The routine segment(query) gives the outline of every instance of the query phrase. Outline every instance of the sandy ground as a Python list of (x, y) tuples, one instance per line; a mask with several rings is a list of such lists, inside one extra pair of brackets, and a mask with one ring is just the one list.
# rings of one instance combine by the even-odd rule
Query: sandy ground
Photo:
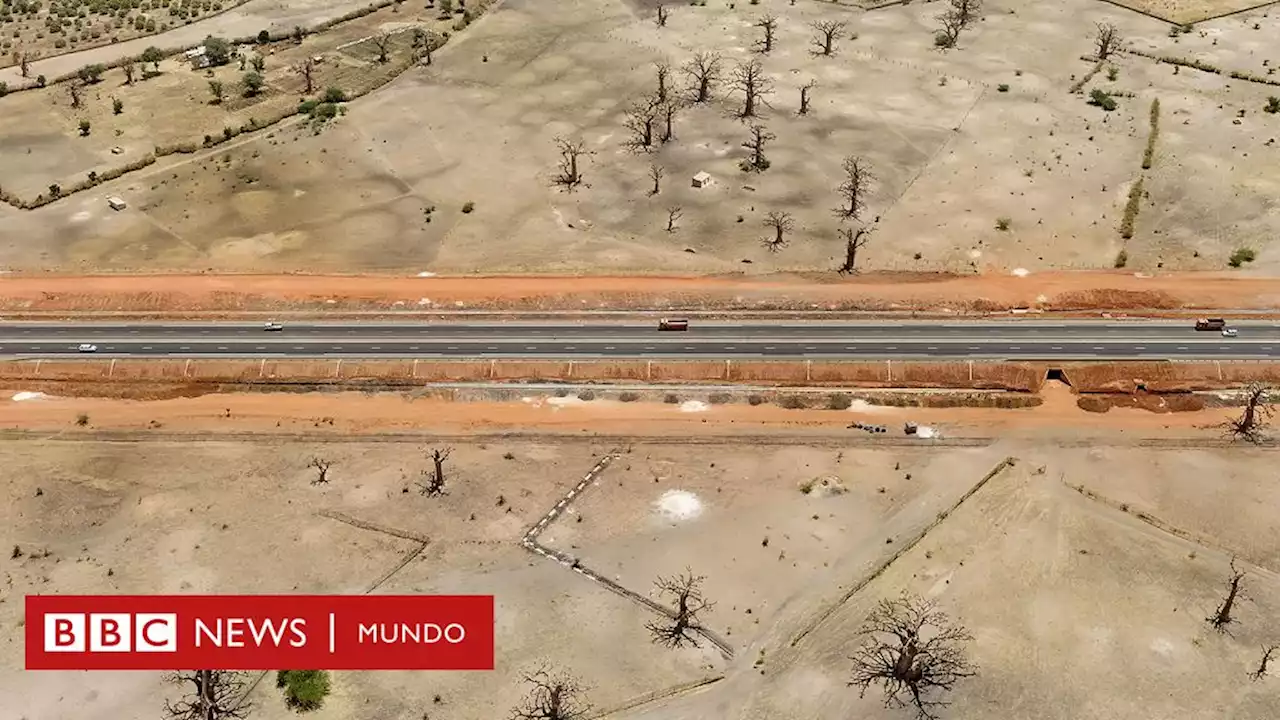
[[(0, 402), (0, 424), (48, 434), (8, 440), (0, 450), (9, 481), (0, 491), (0, 546), (20, 548), (5, 564), (6, 595), (0, 595), (0, 702), (15, 717), (78, 720), (90, 713), (125, 720), (154, 717), (167, 692), (157, 674), (22, 673), (20, 596), (32, 592), (178, 592), (493, 593), (497, 599), (498, 670), (492, 673), (338, 673), (320, 720), (436, 717), (475, 720), (504, 715), (522, 694), (518, 675), (542, 660), (572, 671), (586, 683), (589, 701), (603, 712), (712, 675), (727, 679), (702, 691), (640, 704), (616, 716), (673, 720), (718, 717), (903, 718), (844, 686), (855, 630), (874, 600), (908, 589), (934, 598), (974, 633), (968, 651), (981, 673), (959, 686), (947, 718), (990, 718), (992, 707), (1015, 708), (1018, 717), (1267, 720), (1280, 712), (1277, 677), (1249, 683), (1260, 643), (1277, 641), (1271, 619), (1280, 609), (1280, 525), (1275, 518), (1274, 450), (1188, 446), (1166, 450), (1124, 444), (1124, 436), (1204, 438), (1192, 425), (1208, 416), (1166, 417), (1120, 412), (1085, 417), (1061, 390), (1034, 411), (910, 411), (948, 434), (999, 435), (992, 445), (891, 447), (804, 441), (804, 433), (833, 432), (853, 418), (894, 423), (902, 411), (802, 412), (718, 408), (703, 413), (656, 406), (452, 405), (375, 396), (233, 396), (145, 404), (54, 399)], [(706, 576), (705, 591), (718, 604), (703, 618), (735, 651), (729, 660), (707, 648), (666, 652), (648, 640), (641, 607), (519, 547), (519, 540), (602, 456), (613, 451), (617, 458), (539, 539), (641, 595), (650, 595), (653, 578), (688, 568)], [(1233, 553), (1249, 574), (1231, 637), (1206, 629)], [(412, 489), (428, 465), (426, 449), (451, 445), (449, 494), (430, 500)], [(149, 441), (101, 441), (88, 435), (95, 429), (144, 427), (149, 420), (163, 423)], [(256, 689), (257, 718), (291, 718), (269, 682)], [(721, 436), (695, 448), (634, 437), (639, 431), (686, 437), (714, 429)], [(359, 435), (377, 430), (423, 431), (419, 442), (370, 442)], [(520, 432), (568, 433), (578, 438), (450, 437), (439, 433)], [(426, 546), (334, 519), (335, 515), (429, 538)], [(333, 460), (330, 483), (316, 487), (305, 464), (314, 456)], [(817, 480), (845, 492), (802, 494), (800, 485)], [(627, 443), (591, 438), (610, 430), (633, 435)], [(167, 431), (199, 433), (201, 442), (161, 437)], [(741, 442), (759, 431), (776, 436), (773, 444)], [(1175, 536), (1139, 519), (1139, 512), (1177, 531)], [(868, 579), (903, 547), (906, 552), (875, 579)], [(1015, 465), (980, 480), (1011, 455)], [(73, 425), (79, 412), (90, 415), (88, 429)]]
[[(1258, 256), (1242, 273), (1274, 273), (1280, 257), (1269, 248), (1277, 227), (1275, 122), (1261, 110), (1274, 87), (1230, 78), (1231, 71), (1265, 76), (1280, 63), (1273, 37), (1280, 17), (1260, 10), (1208, 22), (1189, 35), (1170, 39), (1166, 23), (1096, 0), (1049, 3), (988, 2), (983, 20), (947, 54), (933, 48), (936, 8), (916, 2), (865, 12), (827, 3), (778, 4), (778, 46), (762, 61), (776, 88), (762, 120), (775, 135), (765, 173), (740, 171), (746, 127), (733, 116), (736, 99), (722, 90), (710, 106), (687, 109), (677, 121), (675, 141), (645, 154), (626, 150), (626, 106), (652, 88), (655, 61), (679, 67), (698, 51), (720, 52), (727, 66), (753, 56), (758, 8), (747, 3), (682, 6), (664, 29), (652, 22), (651, 5), (614, 0), (578, 0), (554, 4), (511, 0), (449, 43), (433, 66), (416, 69), (350, 106), (347, 116), (320, 135), (259, 137), (161, 173), (131, 175), (0, 223), (0, 264), (26, 269), (386, 272), (689, 273), (832, 271), (844, 254), (835, 208), (842, 156), (863, 156), (878, 176), (862, 220), (882, 219), (860, 262), (871, 270), (978, 272), (1112, 267), (1122, 250), (1131, 269), (1222, 270), (1231, 252), (1249, 246)], [(1102, 71), (1084, 88), (1116, 91), (1120, 108), (1108, 114), (1066, 90), (1092, 67), (1082, 60), (1097, 22), (1114, 22), (1135, 50), (1202, 59), (1224, 69), (1221, 75), (1173, 68), (1136, 55), (1115, 55), (1115, 81)], [(1117, 231), (1129, 188), (1141, 175), (1150, 103), (1161, 100), (1161, 129), (1133, 239), (1125, 241)], [(593, 153), (584, 163), (588, 188), (568, 194), (553, 187), (557, 135), (581, 139)], [(848, 34), (835, 57), (813, 57), (811, 21), (846, 19)], [(776, 254), (764, 248), (762, 219), (771, 211), (788, 211), (796, 221), (788, 246)], [(797, 114), (799, 87), (815, 80), (812, 113)], [(664, 189), (650, 196), (648, 174), (653, 164), (666, 169)], [(717, 179), (709, 189), (693, 190), (689, 178), (703, 169)], [(131, 208), (116, 214), (104, 205), (108, 194), (126, 198)], [(84, 143), (73, 133), (61, 139), (67, 158)], [(683, 208), (678, 227), (666, 232), (667, 210)], [(20, 156), (30, 146), (16, 141), (4, 149)], [(222, 157), (218, 175), (200, 165)], [(316, 178), (320, 160), (333, 181)], [(254, 183), (210, 181), (252, 176)]]
[(455, 311), (492, 308), (518, 310), (724, 309), (869, 310), (984, 312), (1023, 308), (1056, 310), (1217, 308), (1267, 310), (1280, 309), (1280, 286), (1272, 278), (1250, 278), (1228, 273), (1163, 273), (1152, 276), (1120, 272), (1070, 273), (1052, 272), (1013, 276), (954, 276), (923, 274), (871, 274), (836, 280), (781, 275), (763, 278), (725, 277), (416, 277), (253, 275), (106, 276), (82, 277), (32, 275), (0, 275), (0, 312), (131, 311), (154, 313), (337, 310)]
[[(1171, 435), (1210, 441), (1221, 436), (1216, 428), (1229, 414), (1222, 409), (1160, 414), (1121, 408), (1102, 414), (1086, 412), (1076, 406), (1076, 396), (1064, 386), (1050, 382), (1043, 390), (1044, 404), (1033, 408), (1007, 409), (969, 408), (896, 408), (856, 405), (849, 410), (789, 410), (767, 405), (706, 405), (693, 413), (676, 405), (644, 402), (588, 401), (532, 393), (517, 403), (455, 402), (394, 393), (277, 394), (224, 394), (150, 401), (51, 397), (14, 401), (12, 396), (31, 390), (15, 385), (0, 391), (0, 428), (74, 436), (98, 430), (142, 431), (155, 434), (286, 433), (302, 432), (324, 437), (387, 433), (485, 435), (519, 434), (524, 430), (570, 436), (704, 437), (744, 435), (763, 436), (778, 434), (846, 436), (855, 442), (867, 436), (847, 427), (854, 422), (886, 424), (896, 435), (905, 420), (936, 427), (941, 437), (1043, 437), (1049, 429), (1077, 437), (1124, 443)], [(85, 426), (76, 425), (81, 415), (88, 416)]]

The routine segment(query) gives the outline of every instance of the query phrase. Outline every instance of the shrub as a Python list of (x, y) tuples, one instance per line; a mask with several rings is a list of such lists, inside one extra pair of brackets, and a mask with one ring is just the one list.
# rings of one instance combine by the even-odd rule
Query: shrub
[(591, 401), (595, 399), (595, 395), (594, 391), (589, 390), (585, 390), (581, 392), (577, 396), (580, 400), (587, 401)]
[(945, 32), (937, 32), (934, 37), (934, 43), (936, 47), (943, 48), (950, 48), (953, 44), (952, 39)]
[(747, 398), (749, 405), (754, 406), (758, 406), (766, 402), (766, 398), (760, 395), (756, 394), (752, 394)]
[(257, 95), (262, 89), (265, 83), (263, 76), (260, 73), (251, 71), (243, 74), (242, 79), (242, 83), (243, 93), (245, 97), (251, 97)]
[(320, 105), (320, 101), (312, 99), (301, 102), (298, 106), (297, 113), (301, 115), (313, 115), (316, 108)]
[(720, 392), (711, 394), (708, 399), (711, 404), (721, 405), (732, 402), (732, 396), (728, 393)]
[(89, 415), (82, 413), (77, 415), (75, 423), (78, 426), (83, 427), (89, 425)]
[(1121, 249), (1116, 256), (1114, 262), (1114, 267), (1118, 269), (1126, 267), (1128, 258), (1127, 251)]
[(1144, 180), (1141, 176), (1131, 187), (1128, 194), (1128, 199), (1124, 211), (1120, 228), (1122, 238), (1127, 239), (1131, 238), (1134, 234), (1136, 218), (1140, 209), (1140, 203), (1143, 193), (1143, 184)]
[(475, 203), (471, 201), (467, 201), (462, 207), (461, 211), (465, 214), (469, 214), (473, 212), (475, 208)]
[(997, 87), (997, 91), (1002, 93), (1009, 92), (1009, 85), (1001, 83)]
[(112, 99), (113, 114), (118, 115), (122, 113), (123, 109), (123, 102), (117, 98)]
[(996, 230), (1005, 231), (1009, 230), (1011, 223), (1011, 219), (1008, 217), (1002, 217), (997, 218), (995, 226)]
[(1100, 107), (1105, 111), (1111, 112), (1118, 108), (1118, 104), (1110, 94), (1100, 89), (1096, 88), (1091, 91), (1088, 104)]
[(848, 395), (840, 393), (833, 393), (828, 398), (827, 408), (833, 410), (848, 410), (852, 405), (852, 398)]
[(807, 399), (802, 395), (786, 395), (779, 398), (777, 404), (786, 409), (803, 409), (808, 407)]
[(1117, 67), (1112, 66), (1107, 69), (1107, 76), (1109, 81), (1115, 81), (1118, 79), (1119, 71)]
[(323, 670), (282, 670), (277, 673), (276, 686), (283, 690), (286, 704), (289, 708), (299, 712), (307, 712), (319, 709), (330, 690), (330, 680), (328, 672)]
[(664, 396), (664, 403), (669, 404), (678, 404), (680, 401), (679, 396), (673, 393), (669, 393)]
[(102, 64), (94, 64), (81, 67), (77, 72), (78, 78), (86, 84), (95, 83), (99, 82), (103, 74), (106, 70), (106, 66)]
[(257, 42), (260, 44), (267, 44), (270, 40), (270, 34), (268, 30), (264, 29), (257, 34)]
[(4, 82), (0, 82), (0, 97), (5, 96), (8, 92), (8, 85)]
[(227, 64), (231, 58), (231, 45), (226, 39), (210, 35), (206, 37), (203, 43), (205, 50), (205, 54), (211, 64), (215, 66), (219, 66)]
[(1240, 267), (1244, 264), (1254, 261), (1256, 257), (1256, 252), (1251, 248), (1243, 247), (1235, 250), (1231, 255), (1229, 259), (1229, 265), (1234, 268)]
[(634, 402), (640, 399), (639, 393), (632, 391), (625, 391), (620, 394), (619, 399), (623, 402)]
[(78, 125), (81, 136), (89, 136), (91, 129), (91, 122), (88, 120), (80, 120)]
[(344, 91), (342, 89), (335, 86), (329, 86), (326, 90), (323, 96), (323, 102), (330, 103), (338, 103), (345, 102), (347, 98)]
[(1150, 111), (1149, 122), (1150, 128), (1142, 165), (1143, 169), (1149, 169), (1153, 166), (1154, 152), (1159, 132), (1159, 124), (1160, 106), (1158, 98), (1153, 100)]
[(1267, 101), (1267, 103), (1264, 107), (1264, 111), (1271, 114), (1280, 113), (1280, 97), (1274, 96), (1270, 96)]

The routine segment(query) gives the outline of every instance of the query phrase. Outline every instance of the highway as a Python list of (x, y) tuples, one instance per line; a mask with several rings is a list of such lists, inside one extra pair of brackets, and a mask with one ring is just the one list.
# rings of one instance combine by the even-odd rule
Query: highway
[[(1226, 338), (1216, 331), (1196, 331), (1189, 321), (1071, 321), (1045, 322), (1019, 319), (998, 321), (802, 322), (695, 322), (688, 331), (659, 332), (655, 323), (464, 323), (446, 322), (392, 323), (360, 322), (329, 323), (291, 322), (278, 331), (267, 331), (259, 323), (52, 323), (0, 322), (0, 355), (8, 358), (105, 357), (350, 357), (459, 358), (520, 357), (543, 358), (606, 357), (922, 358), (1033, 359), (1280, 359), (1280, 322), (1233, 322), (1239, 336)], [(97, 346), (93, 354), (79, 351), (80, 343)]]

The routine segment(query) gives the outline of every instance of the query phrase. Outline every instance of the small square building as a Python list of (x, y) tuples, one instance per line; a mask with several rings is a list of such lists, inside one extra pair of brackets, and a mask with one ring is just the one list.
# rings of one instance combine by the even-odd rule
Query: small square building
[(697, 188), (702, 188), (711, 185), (713, 181), (711, 175), (705, 171), (700, 171), (692, 177), (692, 187)]

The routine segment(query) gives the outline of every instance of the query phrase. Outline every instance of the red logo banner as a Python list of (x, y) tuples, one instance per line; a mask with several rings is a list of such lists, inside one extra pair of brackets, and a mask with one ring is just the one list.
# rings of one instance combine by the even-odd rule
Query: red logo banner
[(244, 670), (312, 669), (335, 670), (492, 670), (494, 666), (494, 602), (492, 596), (335, 596), (253, 595), (183, 596), (26, 596), (26, 669), (31, 670), (166, 670), (189, 669)]

